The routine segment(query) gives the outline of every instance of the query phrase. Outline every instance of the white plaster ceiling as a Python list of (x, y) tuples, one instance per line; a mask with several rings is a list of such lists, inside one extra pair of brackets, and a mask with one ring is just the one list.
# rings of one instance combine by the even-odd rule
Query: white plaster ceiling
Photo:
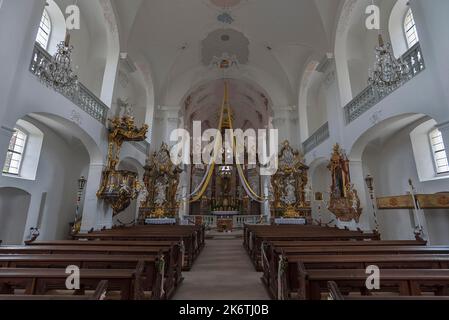
[(219, 29), (212, 32), (202, 41), (201, 46), (202, 51), (201, 53), (203, 66), (204, 65), (209, 67), (214, 57), (221, 57), (225, 52), (231, 56), (235, 56), (240, 64), (247, 64), (249, 59), (249, 41), (242, 33), (232, 29)]
[[(266, 93), (270, 100), (272, 109), (289, 107), (298, 105), (300, 83), (305, 67), (311, 59), (319, 60), (325, 53), (333, 51), (333, 41), (338, 13), (342, 0), (185, 0), (114, 0), (120, 30), (121, 44), (132, 56), (134, 51), (145, 58), (150, 68), (157, 105), (174, 107), (183, 105), (188, 94), (201, 84), (210, 82), (210, 87), (214, 87), (217, 76), (206, 64), (210, 57), (221, 52), (232, 51), (244, 56), (244, 42), (238, 41), (225, 43), (214, 38), (225, 30), (242, 36), (241, 40), (246, 38), (248, 42), (248, 59), (239, 70), (232, 74), (232, 79), (244, 81), (249, 79)], [(223, 6), (231, 16), (234, 22), (230, 24), (223, 23), (217, 20), (218, 15), (223, 14)], [(235, 100), (235, 104), (239, 106), (246, 103), (240, 94), (241, 101)], [(207, 39), (215, 39), (209, 43)]]

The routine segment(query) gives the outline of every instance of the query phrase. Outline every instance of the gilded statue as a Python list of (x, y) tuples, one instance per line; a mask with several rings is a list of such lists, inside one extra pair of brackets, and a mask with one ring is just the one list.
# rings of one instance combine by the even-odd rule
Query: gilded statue
[(349, 167), (349, 161), (343, 150), (341, 150), (340, 145), (336, 144), (333, 149), (333, 153), (330, 161), (328, 165), (328, 168), (331, 173), (332, 181), (329, 205), (329, 211), (335, 214), (340, 221), (349, 222), (354, 220), (358, 223), (362, 212), (361, 204), (356, 190), (351, 182)]

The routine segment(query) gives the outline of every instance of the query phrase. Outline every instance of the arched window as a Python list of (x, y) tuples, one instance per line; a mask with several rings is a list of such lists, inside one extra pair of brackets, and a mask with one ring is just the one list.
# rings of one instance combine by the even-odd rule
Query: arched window
[(430, 132), (430, 142), (433, 154), (433, 157), (435, 162), (435, 166), (437, 174), (444, 174), (449, 173), (449, 164), (446, 151), (441, 132), (437, 128)]
[(36, 40), (37, 44), (38, 42), (46, 51), (48, 48), (50, 37), (52, 26), (50, 16), (47, 10), (45, 9), (42, 16)]
[(415, 44), (419, 42), (419, 39), (417, 30), (412, 10), (409, 8), (405, 16), (404, 23), (404, 30), (407, 43), (408, 47), (409, 48), (413, 47)]
[(3, 170), (3, 173), (8, 174), (15, 175), (19, 175), (20, 173), (23, 157), (27, 140), (27, 134), (23, 131), (15, 127), (15, 131), (10, 141), (10, 142), (5, 163)]

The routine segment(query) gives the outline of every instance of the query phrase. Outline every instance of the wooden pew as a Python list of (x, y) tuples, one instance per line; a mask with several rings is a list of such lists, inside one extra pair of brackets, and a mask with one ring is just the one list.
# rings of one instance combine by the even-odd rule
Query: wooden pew
[(157, 238), (157, 240), (165, 240), (169, 237), (182, 235), (185, 236), (192, 235), (195, 246), (197, 251), (201, 251), (205, 244), (205, 226), (181, 226), (177, 225), (173, 226), (160, 226), (162, 225), (153, 226), (136, 226), (127, 228), (125, 227), (111, 229), (107, 230), (97, 231), (93, 231), (89, 233), (89, 236), (100, 236), (104, 237), (108, 235), (124, 236), (141, 235), (151, 236)]
[[(0, 270), (0, 295), (12, 295), (17, 290), (23, 289), (25, 295), (44, 295), (50, 290), (67, 290), (66, 285), (67, 274), (65, 269), (51, 269), (47, 268), (43, 269), (36, 268), (18, 269), (5, 268)], [(95, 290), (102, 280), (108, 280), (108, 287), (110, 291), (119, 291), (121, 300), (141, 300), (145, 298), (145, 294), (141, 285), (141, 278), (143, 267), (143, 263), (135, 270), (118, 270), (112, 269), (108, 270), (100, 269), (84, 269), (80, 270), (81, 275), (80, 280), (81, 290), (74, 293), (83, 295), (85, 290)]]
[(382, 269), (449, 269), (449, 254), (436, 255), (432, 254), (409, 254), (387, 255), (372, 255), (367, 254), (363, 255), (324, 255), (282, 256), (282, 262), (284, 267), (280, 279), (279, 276), (279, 264), (281, 260), (272, 259), (269, 266), (265, 266), (262, 280), (274, 298), (278, 292), (279, 278), (282, 282), (283, 297), (294, 297), (299, 291), (304, 280), (303, 276), (310, 270), (360, 269), (365, 271), (368, 266), (375, 265)]
[(246, 226), (247, 233), (245, 242), (247, 242), (247, 251), (254, 264), (257, 271), (262, 271), (261, 258), (261, 247), (264, 242), (277, 242), (314, 241), (312, 242), (325, 241), (329, 243), (332, 241), (355, 242), (366, 242), (363, 240), (378, 240), (378, 234), (368, 234), (357, 231), (352, 231), (314, 226), (282, 226), (278, 227), (260, 226)]
[(355, 301), (369, 301), (380, 300), (384, 301), (388, 300), (407, 301), (413, 301), (417, 300), (424, 301), (444, 301), (449, 300), (449, 296), (418, 296), (420, 297), (412, 296), (402, 296), (382, 295), (360, 296), (344, 296), (339, 289), (337, 284), (333, 281), (328, 281), (329, 296), (328, 300), (333, 300), (338, 301), (342, 300)]
[(152, 228), (139, 229), (133, 228), (129, 228), (125, 229), (118, 229), (106, 230), (99, 232), (94, 232), (86, 234), (80, 234), (73, 237), (78, 240), (105, 241), (148, 241), (152, 242), (163, 241), (174, 241), (178, 242), (181, 241), (182, 249), (185, 253), (185, 263), (184, 270), (190, 270), (194, 261), (204, 246), (204, 238), (203, 229), (179, 229), (179, 231), (168, 233), (169, 229), (166, 233), (163, 229), (157, 229), (152, 231)]
[(180, 242), (164, 241), (112, 241), (100, 240), (92, 241), (70, 240), (60, 240), (56, 241), (38, 241), (28, 244), (28, 246), (37, 246), (44, 247), (48, 246), (67, 247), (73, 246), (82, 247), (104, 246), (113, 247), (125, 247), (129, 246), (136, 247), (157, 247), (155, 248), (164, 247), (168, 247), (173, 248), (172, 253), (173, 257), (171, 258), (175, 263), (176, 271), (178, 280), (182, 280), (182, 268), (186, 265), (184, 245)]
[[(438, 296), (448, 296), (449, 280), (449, 269), (436, 270), (422, 269), (417, 270), (411, 269), (380, 269), (380, 276), (381, 279), (380, 284), (381, 288), (380, 292), (397, 293), (401, 296), (410, 296), (421, 297), (423, 293), (431, 292)], [(368, 294), (366, 286), (367, 275), (364, 270), (359, 269), (349, 270), (308, 270), (306, 273), (301, 275), (306, 280), (302, 282), (299, 292), (300, 299), (307, 300), (322, 300), (322, 293), (326, 293), (328, 289), (328, 282), (333, 281), (341, 288), (348, 292), (355, 292)]]
[[(161, 256), (116, 255), (103, 255), (91, 254), (87, 255), (71, 254), (38, 254), (34, 255), (20, 254), (11, 254), (7, 255), (0, 255), (0, 268), (56, 268), (63, 269), (73, 265), (83, 269), (137, 269), (140, 262), (144, 267), (141, 279), (141, 284), (144, 291), (151, 291), (153, 299), (168, 299), (174, 294), (176, 281), (172, 275), (164, 273), (167, 277), (162, 282), (162, 272), (158, 268), (161, 262)], [(164, 290), (161, 289), (164, 284)]]
[(5, 254), (28, 254), (37, 255), (44, 254), (51, 255), (55, 254), (86, 255), (141, 255), (158, 256), (163, 255), (165, 268), (164, 273), (167, 278), (167, 292), (171, 292), (173, 288), (178, 286), (182, 280), (181, 259), (181, 254), (179, 249), (177, 246), (167, 247), (152, 247), (130, 246), (68, 246), (43, 246), (36, 245), (38, 246), (0, 246), (0, 255)]
[(385, 240), (379, 240), (357, 241), (328, 241), (322, 240), (324, 241), (270, 241), (269, 244), (275, 247), (305, 247), (328, 246), (361, 246), (359, 245), (368, 246), (423, 246), (427, 245), (427, 241), (417, 240), (391, 240), (393, 241)]
[(107, 293), (108, 287), (108, 281), (102, 280), (98, 285), (95, 291), (92, 295), (79, 296), (73, 295), (0, 295), (0, 301), (17, 301), (19, 300), (24, 301), (59, 300), (77, 301), (92, 300), (104, 300)]

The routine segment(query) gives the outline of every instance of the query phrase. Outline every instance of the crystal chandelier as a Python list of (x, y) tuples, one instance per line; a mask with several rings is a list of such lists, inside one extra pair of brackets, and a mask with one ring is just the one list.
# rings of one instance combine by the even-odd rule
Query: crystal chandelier
[(388, 93), (404, 83), (408, 78), (410, 73), (410, 69), (406, 63), (401, 60), (397, 60), (394, 56), (391, 44), (389, 43), (385, 43), (381, 35), (379, 35), (379, 47), (375, 48), (376, 54), (376, 61), (374, 66), (374, 70), (370, 70), (369, 84), (373, 86), (381, 93)]
[(57, 51), (50, 61), (43, 59), (40, 63), (37, 69), (37, 75), (44, 84), (67, 96), (73, 97), (78, 90), (78, 76), (74, 74), (71, 66), (72, 62), (71, 56), (73, 48), (70, 44), (70, 35), (68, 32), (65, 39), (66, 40), (59, 43), (57, 47)]

